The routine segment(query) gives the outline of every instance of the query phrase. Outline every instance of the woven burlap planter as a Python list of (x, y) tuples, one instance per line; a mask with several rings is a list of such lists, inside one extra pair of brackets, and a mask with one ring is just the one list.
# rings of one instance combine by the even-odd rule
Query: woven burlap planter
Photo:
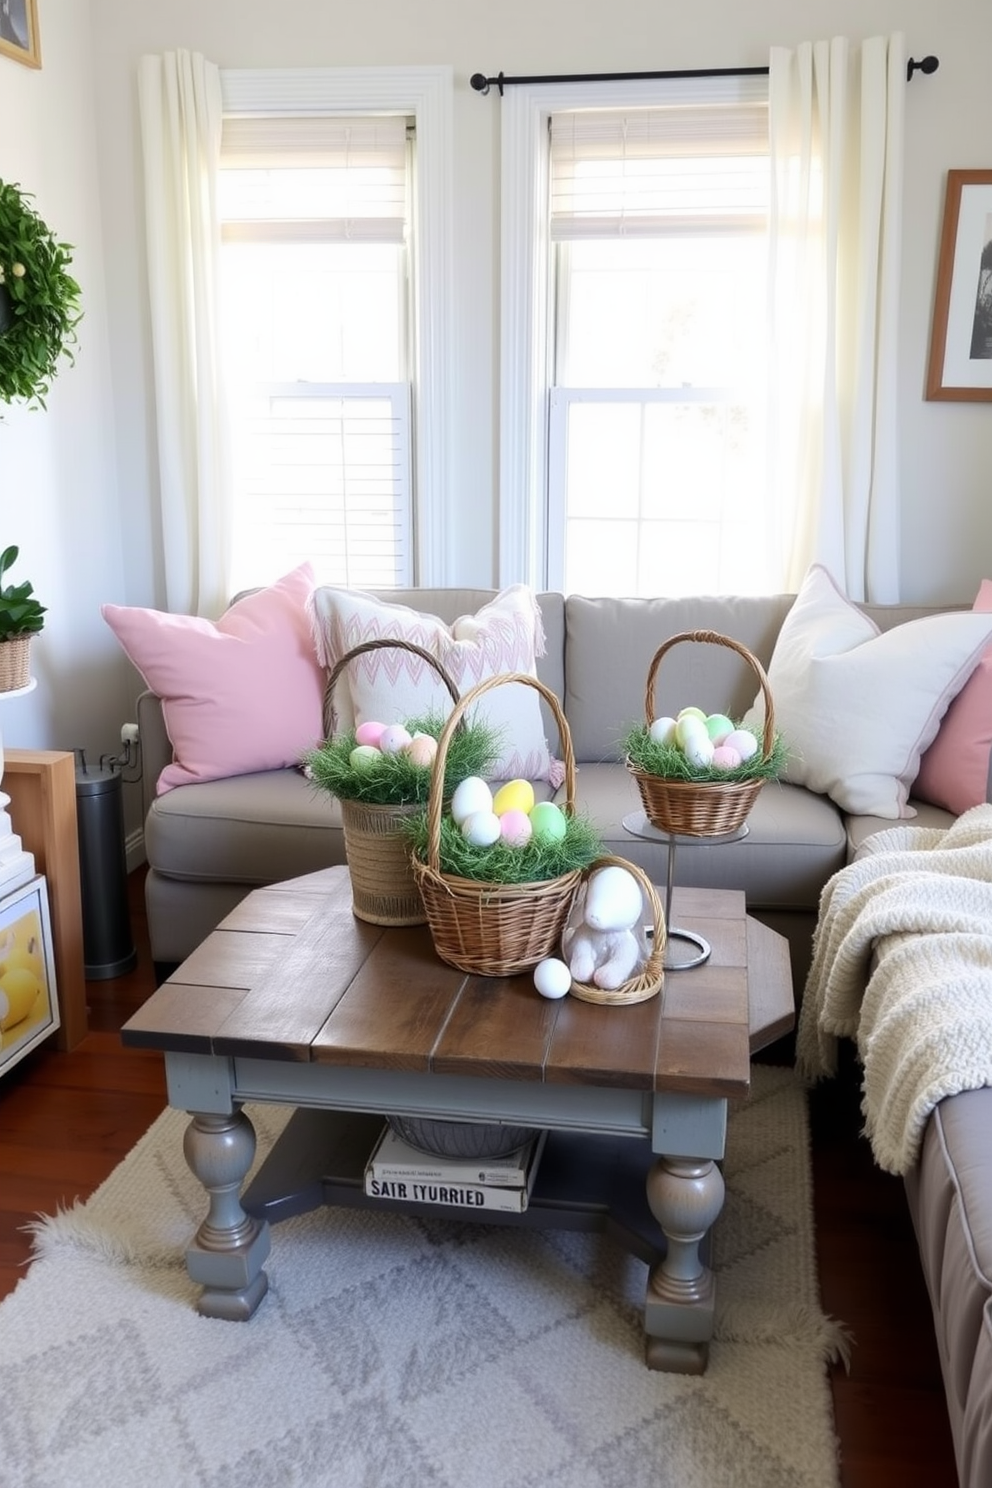
[(31, 635), (14, 638), (0, 643), (0, 692), (12, 691), (27, 686), (30, 680), (30, 649)]

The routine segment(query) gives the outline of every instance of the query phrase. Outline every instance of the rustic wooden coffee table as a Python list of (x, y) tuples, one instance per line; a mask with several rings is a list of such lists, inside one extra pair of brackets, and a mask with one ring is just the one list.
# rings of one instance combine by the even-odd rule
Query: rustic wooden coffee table
[[(705, 1368), (713, 1325), (714, 1279), (706, 1261), (705, 1237), (721, 1210), (728, 1101), (747, 1095), (751, 1053), (792, 1029), (794, 1012), (787, 942), (745, 914), (744, 895), (736, 891), (676, 890), (677, 919), (706, 936), (713, 953), (702, 967), (668, 975), (660, 996), (625, 1008), (542, 999), (528, 975), (497, 979), (466, 975), (438, 960), (428, 928), (381, 929), (353, 917), (347, 869), (334, 868), (252, 892), (122, 1028), (123, 1043), (164, 1052), (169, 1103), (192, 1114), (183, 1144), (187, 1161), (209, 1195), (209, 1211), (185, 1254), (190, 1277), (204, 1287), (197, 1307), (205, 1316), (250, 1319), (266, 1291), (271, 1222), (325, 1203), (391, 1208), (363, 1191), (364, 1164), (386, 1115), (402, 1114), (546, 1128), (550, 1132), (529, 1206), (522, 1215), (483, 1211), (482, 1222), (607, 1230), (647, 1263), (646, 1354), (649, 1367), (697, 1374)], [(255, 1134), (241, 1104), (254, 1101), (291, 1104), (298, 1110), (246, 1193), (240, 1193), (255, 1152)], [(451, 1217), (452, 1210), (397, 1201), (398, 1210)]]

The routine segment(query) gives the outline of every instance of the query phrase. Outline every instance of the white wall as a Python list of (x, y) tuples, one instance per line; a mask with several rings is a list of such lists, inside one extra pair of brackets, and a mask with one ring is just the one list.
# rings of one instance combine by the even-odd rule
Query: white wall
[(0, 57), (0, 173), (36, 191), (43, 215), (78, 248), (75, 266), (87, 299), (79, 362), (54, 385), (48, 415), (13, 410), (0, 428), (0, 542), (19, 541), (28, 575), (54, 611), (39, 650), (39, 693), (8, 707), (5, 730), (9, 744), (113, 747), (137, 686), (97, 613), (99, 601), (162, 604), (143, 254), (141, 178), (137, 136), (136, 65), (141, 53), (180, 47), (201, 51), (222, 66), (449, 64), (454, 68), (456, 219), (452, 291), (456, 340), (452, 448), (455, 488), (464, 495), (454, 537), (464, 584), (493, 582), (496, 570), (499, 97), (476, 95), (467, 81), (473, 72), (518, 74), (764, 65), (771, 45), (836, 34), (857, 38), (902, 29), (910, 55), (938, 54), (939, 72), (908, 83), (901, 377), (904, 599), (917, 602), (968, 601), (992, 567), (992, 518), (987, 497), (992, 456), (992, 405), (925, 403), (923, 394), (945, 171), (990, 166), (992, 6), (981, 0), (812, 0), (710, 0), (704, 7), (638, 0), (579, 6), (572, 0), (380, 0), (376, 6), (344, 6), (322, 0), (212, 0), (44, 0), (41, 10), (43, 70), (36, 74)]
[(119, 746), (120, 725), (131, 702), (130, 678), (121, 666), (117, 644), (99, 615), (100, 602), (121, 592), (123, 564), (119, 525), (104, 278), (94, 86), (95, 48), (87, 5), (74, 0), (45, 0), (39, 7), (43, 67), (38, 72), (0, 55), (0, 177), (33, 194), (35, 208), (58, 238), (75, 246), (71, 271), (82, 286), (83, 317), (75, 368), (63, 370), (52, 385), (47, 411), (0, 405), (0, 547), (16, 543), (21, 553), (9, 576), (14, 582), (30, 579), (41, 602), (49, 607), (45, 629), (32, 645), (32, 669), (39, 683), (35, 693), (3, 704), (2, 732), (8, 747), (85, 749), (90, 760)]

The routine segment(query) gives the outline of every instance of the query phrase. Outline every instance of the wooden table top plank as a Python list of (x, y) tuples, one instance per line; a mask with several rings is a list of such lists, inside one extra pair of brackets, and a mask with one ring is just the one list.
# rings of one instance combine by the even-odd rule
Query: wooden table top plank
[(750, 916), (746, 922), (748, 969), (750, 1046), (752, 1054), (791, 1032), (795, 1025), (796, 1011), (789, 947), (786, 939)]
[(667, 973), (663, 993), (666, 1019), (683, 1019), (709, 1023), (734, 1023), (748, 1027), (748, 978), (743, 966), (706, 966), (706, 977), (696, 976), (703, 967)]
[(747, 1024), (718, 1024), (705, 1027), (696, 1021), (673, 1018), (666, 1021), (658, 1048), (657, 1087), (687, 1093), (706, 1095), (746, 1096), (750, 1084), (750, 1054)]
[(130, 1018), (120, 1033), (125, 1046), (209, 1054), (213, 1052), (213, 1038), (246, 995), (246, 988), (205, 988), (201, 984), (191, 985), (171, 977)]
[[(315, 910), (324, 910), (339, 905), (350, 909), (351, 899), (347, 879), (347, 870), (341, 870), (345, 876), (329, 875), (322, 884), (298, 880), (254, 890), (227, 914), (217, 928), (227, 930), (255, 930), (262, 927), (273, 933), (294, 934), (310, 917)], [(297, 889), (290, 887), (294, 882), (306, 885)]]
[[(216, 1053), (252, 1057), (287, 1057), (300, 1060), (311, 1059), (311, 1046), (333, 1010), (384, 937), (382, 929), (357, 920), (345, 903), (316, 903), (295, 936), (268, 935), (269, 954), (253, 969), (249, 996), (243, 998), (213, 1038)], [(240, 938), (242, 932), (218, 931), (206, 942)]]
[(429, 1070), (438, 1040), (465, 984), (466, 974), (440, 961), (424, 928), (393, 929), (360, 967), (347, 990), (312, 1040), (312, 1059), (325, 1064), (419, 1071)]
[(654, 1088), (658, 1045), (664, 1021), (663, 992), (644, 1002), (615, 1007), (585, 1002), (570, 996), (564, 998), (556, 1025), (545, 1077), (549, 1083), (575, 1083), (650, 1090)]
[(502, 978), (468, 977), (464, 989), (442, 1032), (431, 1067), (439, 1074), (471, 1074), (515, 1080), (542, 1080), (554, 1030), (561, 1010), (561, 1004), (539, 996), (530, 974)]

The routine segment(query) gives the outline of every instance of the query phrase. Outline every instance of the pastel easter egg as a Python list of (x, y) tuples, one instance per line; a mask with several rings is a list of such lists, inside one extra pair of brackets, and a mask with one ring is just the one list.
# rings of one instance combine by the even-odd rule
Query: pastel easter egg
[(695, 714), (680, 715), (676, 723), (675, 740), (679, 747), (686, 751), (688, 742), (693, 738), (709, 741), (704, 720)]
[(500, 820), (492, 810), (481, 810), (473, 813), (464, 820), (461, 825), (462, 834), (473, 847), (489, 847), (499, 840), (501, 833)]
[(652, 741), (661, 745), (671, 744), (675, 741), (676, 727), (676, 720), (668, 716), (662, 716), (653, 720), (649, 729), (649, 736)]
[(689, 706), (680, 710), (677, 716), (677, 721), (685, 717), (694, 716), (704, 723), (707, 715), (704, 710), (698, 707), (693, 706)]
[(728, 716), (719, 713), (715, 713), (707, 716), (705, 724), (708, 735), (715, 746), (723, 743), (734, 730), (734, 723)]
[(754, 735), (747, 729), (736, 729), (723, 740), (724, 745), (734, 749), (740, 754), (742, 761), (747, 761), (757, 752), (759, 747), (758, 742)]
[(378, 749), (380, 745), (380, 739), (387, 725), (374, 721), (367, 721), (358, 725), (355, 731), (356, 745), (369, 745)]
[(481, 777), (469, 776), (459, 783), (453, 794), (451, 804), (451, 814), (457, 824), (462, 825), (469, 816), (481, 811), (492, 811), (493, 802), (492, 793), (488, 785)]
[(406, 747), (405, 752), (407, 757), (413, 765), (423, 768), (431, 767), (437, 752), (437, 741), (430, 736), (421, 734), (414, 736)]
[(533, 837), (536, 842), (550, 844), (563, 840), (567, 832), (567, 819), (560, 807), (551, 802), (540, 802), (535, 804), (529, 813)]
[(714, 745), (704, 732), (702, 735), (693, 735), (687, 739), (683, 747), (683, 751), (688, 762), (695, 768), (706, 768), (712, 764), (714, 753)]
[(510, 847), (524, 847), (531, 840), (533, 829), (528, 813), (518, 809), (513, 808), (499, 814), (501, 839)]
[(515, 810), (528, 813), (536, 802), (533, 787), (530, 782), (524, 779), (514, 779), (505, 783), (496, 791), (493, 802), (493, 810), (501, 817), (506, 811)]
[(349, 762), (353, 768), (358, 769), (368, 768), (372, 763), (381, 759), (381, 751), (376, 747), (369, 744), (359, 744), (349, 753)]
[(533, 978), (536, 989), (543, 997), (554, 1000), (564, 997), (570, 989), (572, 980), (570, 970), (564, 962), (557, 958), (550, 957), (540, 961), (534, 969)]
[(712, 764), (714, 768), (726, 770), (737, 768), (743, 761), (737, 750), (726, 744), (716, 745), (713, 753)]
[(403, 751), (411, 741), (411, 735), (403, 724), (392, 724), (384, 728), (379, 738), (379, 748), (383, 754), (397, 754)]

